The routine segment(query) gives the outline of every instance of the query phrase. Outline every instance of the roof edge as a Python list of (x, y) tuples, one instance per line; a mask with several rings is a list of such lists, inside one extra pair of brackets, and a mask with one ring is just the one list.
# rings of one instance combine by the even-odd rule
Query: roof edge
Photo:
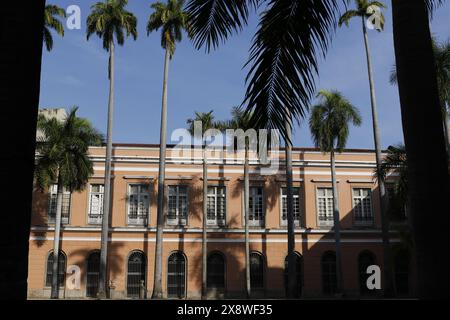
[[(150, 144), (128, 143), (113, 143), (113, 147), (120, 148), (158, 148), (161, 146), (158, 144)], [(347, 148), (349, 149), (344, 149), (342, 153), (375, 153), (375, 149), (367, 149)], [(322, 151), (318, 148), (310, 147), (292, 147), (293, 151), (302, 152), (320, 152)], [(172, 149), (178, 146), (174, 144), (167, 144), (167, 148)], [(285, 150), (285, 148), (280, 146), (279, 150)], [(383, 153), (387, 152), (387, 150), (382, 150)]]

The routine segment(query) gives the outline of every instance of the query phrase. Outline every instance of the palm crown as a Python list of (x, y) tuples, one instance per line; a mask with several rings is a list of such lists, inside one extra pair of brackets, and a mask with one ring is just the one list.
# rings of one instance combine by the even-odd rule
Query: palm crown
[(406, 150), (404, 145), (400, 144), (396, 146), (389, 146), (387, 152), (387, 153), (379, 170), (379, 175), (385, 178), (392, 172), (398, 173), (400, 177), (399, 182), (402, 187), (406, 187), (407, 183), (406, 184), (407, 176), (407, 167)]
[(188, 119), (187, 121), (188, 127), (189, 125), (188, 130), (192, 136), (194, 134), (194, 130), (195, 122), (200, 122), (202, 123), (202, 127), (203, 135), (207, 130), (211, 129), (216, 128), (216, 123), (214, 119), (213, 111), (211, 111), (206, 113), (202, 112), (195, 112), (195, 118)]
[(63, 24), (59, 21), (57, 17), (61, 17), (63, 18), (67, 16), (65, 10), (55, 5), (46, 5), (44, 13), (44, 26), (43, 35), (44, 43), (46, 47), (47, 51), (51, 51), (53, 47), (53, 39), (50, 29), (55, 30), (58, 35), (64, 36), (64, 29)]
[(318, 147), (325, 152), (330, 152), (335, 150), (342, 151), (345, 147), (349, 134), (349, 122), (356, 126), (360, 126), (362, 122), (358, 109), (354, 106), (344, 97), (339, 92), (323, 90), (319, 92), (318, 97), (321, 98), (321, 103), (313, 107), (309, 123), (313, 139), (317, 147)]
[[(444, 109), (446, 103), (448, 104), (448, 108), (450, 108), (450, 41), (440, 43), (435, 39), (433, 39), (433, 50), (436, 64), (436, 68), (438, 87), (441, 103), (443, 104), (442, 106)], [(397, 84), (397, 71), (395, 65), (391, 71), (390, 78), (390, 82), (392, 85)]]
[(103, 48), (107, 51), (109, 51), (109, 47), (111, 43), (114, 43), (114, 37), (119, 45), (123, 45), (126, 37), (132, 36), (135, 41), (137, 38), (137, 18), (129, 11), (125, 10), (125, 6), (128, 4), (128, 0), (107, 0), (104, 2), (98, 2), (91, 7), (92, 12), (87, 19), (87, 39), (89, 40), (90, 36), (95, 33), (99, 38), (103, 40)]
[(181, 41), (183, 30), (187, 31), (190, 34), (187, 14), (184, 10), (184, 0), (169, 0), (166, 4), (159, 2), (152, 4), (151, 7), (154, 11), (149, 18), (147, 26), (147, 33), (149, 34), (162, 28), (161, 37), (161, 46), (165, 49), (169, 51), (171, 58), (176, 50), (176, 43)]
[(404, 208), (407, 202), (408, 187), (407, 176), (407, 165), (406, 150), (404, 144), (400, 144), (395, 146), (389, 146), (387, 152), (386, 156), (384, 157), (383, 162), (379, 169), (379, 172), (374, 172), (375, 177), (381, 176), (385, 179), (389, 174), (394, 173), (398, 174), (399, 178), (396, 183), (393, 192), (394, 192), (390, 206), (392, 212), (390, 213), (393, 214), (398, 213), (399, 208)]
[[(386, 8), (385, 4), (379, 1), (357, 0), (355, 0), (357, 9), (348, 11), (343, 14), (339, 20), (339, 26), (342, 26), (344, 24), (348, 26), (351, 19), (355, 17), (360, 17), (365, 18), (371, 16), (374, 12), (370, 11), (373, 6), (380, 8)], [(384, 13), (380, 13), (380, 24), (381, 30), (377, 29), (379, 32), (384, 28), (385, 20)]]
[(42, 115), (39, 116), (38, 123), (38, 128), (43, 131), (43, 136), (37, 143), (38, 158), (35, 173), (37, 185), (41, 189), (48, 188), (60, 176), (63, 186), (71, 191), (78, 191), (83, 189), (87, 180), (93, 173), (93, 169), (92, 164), (88, 156), (88, 147), (94, 145), (101, 145), (104, 137), (93, 128), (88, 120), (76, 117), (77, 108), (73, 108), (63, 123), (55, 118), (49, 119)]
[(253, 128), (252, 121), (252, 114), (250, 113), (246, 113), (244, 109), (241, 107), (236, 107), (238, 106), (234, 107), (233, 107), (231, 112), (232, 118), (229, 122), (230, 128), (246, 130)]

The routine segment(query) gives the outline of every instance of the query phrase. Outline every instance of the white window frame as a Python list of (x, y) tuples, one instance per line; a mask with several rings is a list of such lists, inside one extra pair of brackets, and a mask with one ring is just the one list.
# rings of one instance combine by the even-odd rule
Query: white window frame
[[(49, 200), (47, 214), (47, 220), (49, 224), (55, 224), (57, 205), (57, 201), (58, 185), (56, 184), (52, 184), (49, 189)], [(71, 192), (65, 189), (64, 187), (63, 196), (63, 204), (62, 209), (61, 224), (65, 225), (69, 224), (71, 209)], [(64, 202), (68, 197), (68, 203), (67, 214), (68, 215), (64, 216)], [(53, 201), (54, 203), (54, 214), (52, 217), (51, 213), (53, 206)]]
[[(150, 209), (150, 188), (149, 184), (145, 183), (129, 183), (128, 186), (128, 195), (127, 200), (128, 198), (127, 215), (127, 224), (130, 225), (144, 226), (147, 225)], [(131, 200), (131, 196), (137, 196), (137, 218), (131, 218), (130, 215), (132, 203)], [(132, 194), (131, 191), (133, 187), (137, 187), (139, 189), (136, 194)], [(147, 187), (147, 191), (142, 191), (143, 186)], [(141, 208), (141, 203), (143, 203), (143, 208)], [(147, 197), (147, 200), (144, 198)]]
[[(333, 227), (334, 225), (333, 202), (333, 191), (332, 187), (317, 187), (316, 190), (316, 202), (317, 222), (319, 227)], [(324, 220), (320, 218), (320, 201), (321, 199), (325, 199), (325, 217), (332, 218)], [(325, 196), (320, 196), (319, 194), (319, 190), (323, 190), (321, 189), (325, 190)]]
[[(261, 215), (261, 219), (254, 219), (250, 220), (250, 216), (249, 217), (249, 227), (264, 227), (266, 223), (266, 213), (265, 196), (264, 187), (262, 186), (250, 186), (249, 191), (249, 203), (251, 198), (252, 199), (254, 204), (255, 203), (254, 199), (256, 198), (256, 202), (257, 201), (261, 200), (262, 205), (261, 210), (262, 210)], [(243, 218), (244, 223), (243, 223), (245, 226), (245, 194), (243, 193)], [(251, 213), (252, 209), (250, 206), (250, 215), (252, 215), (255, 217), (255, 206), (253, 206), (253, 213), (252, 211)], [(258, 193), (259, 188), (262, 191), (260, 195)]]
[[(166, 224), (169, 226), (186, 226), (189, 213), (189, 187), (186, 185), (168, 185), (166, 188), (166, 192), (167, 196), (166, 199), (167, 207), (166, 214)], [(176, 218), (174, 219), (170, 219), (168, 213), (169, 213), (170, 197), (170, 188), (176, 188), (176, 214), (175, 212)], [(180, 188), (184, 188), (186, 191), (186, 213), (184, 217), (180, 215)]]
[[(214, 207), (215, 215), (214, 213), (215, 218), (213, 219), (209, 219), (207, 213), (207, 226), (216, 227), (225, 227), (226, 225), (227, 207), (227, 190), (226, 186), (220, 185), (209, 185), (208, 187), (207, 198), (207, 203), (209, 203), (209, 198), (213, 197), (214, 198), (214, 202), (215, 208)], [(217, 192), (219, 188), (223, 189), (224, 191), (223, 195), (221, 195), (224, 199), (224, 208), (223, 219), (218, 219), (217, 205), (218, 201), (217, 200), (219, 195)], [(209, 189), (211, 188), (215, 189), (214, 190), (214, 194), (209, 194)]]
[[(90, 224), (97, 225), (102, 224), (102, 219), (104, 212), (103, 208), (104, 192), (104, 184), (98, 183), (99, 184), (95, 183), (94, 184), (90, 184), (89, 189), (89, 194), (88, 209), (87, 216), (88, 224)], [(92, 213), (92, 197), (95, 195), (99, 195), (99, 214), (95, 214), (99, 217), (92, 218), (94, 217), (91, 217)], [(100, 186), (100, 192), (93, 192), (92, 189), (93, 186)]]
[[(373, 225), (375, 220), (374, 215), (372, 195), (373, 193), (371, 188), (369, 187), (354, 187), (353, 186), (351, 196), (352, 194), (352, 200), (353, 218), (354, 224), (357, 226), (371, 226)], [(365, 197), (361, 195), (363, 190), (368, 190), (369, 192), (369, 199), (370, 203), (369, 208), (370, 211), (367, 213), (364, 209), (363, 201)], [(355, 199), (359, 199), (361, 204), (362, 216), (365, 217), (369, 217), (369, 219), (365, 219), (357, 220), (356, 218), (357, 214), (356, 209), (356, 204)], [(359, 195), (355, 197), (354, 193), (355, 189), (359, 191)]]
[[(295, 219), (295, 211), (294, 214), (294, 225), (297, 229), (301, 227), (302, 213), (302, 209), (301, 211), (302, 206), (301, 187), (299, 186), (294, 186), (293, 189), (298, 189), (298, 193), (293, 192), (294, 204), (294, 212), (295, 210), (295, 202), (297, 199), (299, 204), (298, 207), (299, 210), (298, 219)], [(284, 186), (280, 188), (280, 223), (282, 227), (287, 227), (288, 223), (287, 219), (287, 215), (286, 214), (286, 219), (283, 219), (283, 215), (284, 199), (286, 199), (286, 213), (287, 211), (287, 194), (283, 196), (283, 189), (286, 189), (286, 193), (287, 192), (287, 188), (288, 187)]]

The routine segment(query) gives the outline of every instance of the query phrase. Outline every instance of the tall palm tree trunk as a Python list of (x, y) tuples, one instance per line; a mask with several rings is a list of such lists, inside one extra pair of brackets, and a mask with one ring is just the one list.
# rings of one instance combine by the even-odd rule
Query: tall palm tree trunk
[(245, 266), (246, 292), (247, 298), (251, 298), (251, 285), (250, 264), (250, 254), (249, 231), (249, 213), (250, 209), (249, 202), (250, 185), (249, 176), (249, 146), (245, 141), (245, 152), (244, 175), (244, 199), (245, 213), (244, 211), (245, 217)]
[(207, 157), (206, 156), (206, 144), (203, 150), (203, 210), (202, 225), (203, 229), (202, 240), (202, 299), (207, 299), (207, 204), (208, 182)]
[(333, 209), (334, 229), (336, 252), (336, 264), (337, 286), (337, 291), (339, 294), (344, 293), (343, 283), (342, 260), (340, 225), (339, 199), (339, 195), (337, 185), (336, 171), (335, 154), (334, 150), (332, 150), (330, 155), (331, 159), (331, 172), (332, 180), (333, 202)]
[(101, 245), (99, 279), (98, 296), (101, 300), (109, 297), (108, 286), (108, 277), (107, 275), (108, 269), (107, 265), (108, 255), (109, 221), (111, 208), (111, 173), (112, 151), (112, 134), (113, 124), (114, 102), (115, 61), (115, 46), (112, 40), (109, 45), (110, 58), (109, 59), (109, 78), (110, 82), (109, 97), (108, 112), (107, 135), (106, 157), (105, 168), (104, 194), (102, 222)]
[(425, 1), (392, 0), (394, 40), (399, 92), (401, 105), (402, 119), (408, 167), (409, 212), (412, 220), (414, 242), (416, 249), (416, 258), (418, 277), (419, 297), (430, 299), (441, 299), (449, 297), (448, 285), (450, 281), (448, 266), (442, 258), (442, 254), (448, 251), (450, 216), (447, 211), (441, 208), (449, 208), (449, 176), (444, 134), (442, 127), (442, 111), (439, 101), (438, 85), (431, 39), (428, 12), (425, 5)]
[(58, 283), (59, 269), (59, 262), (60, 240), (60, 234), (62, 214), (63, 187), (61, 176), (58, 173), (57, 192), (57, 203), (56, 208), (55, 227), (53, 247), (53, 258), (52, 273), (51, 296), (52, 299), (58, 299), (59, 295), (59, 286), (62, 285)]
[(159, 169), (158, 185), (157, 220), (156, 245), (155, 254), (154, 281), (152, 299), (162, 299), (163, 295), (162, 290), (162, 265), (163, 243), (164, 213), (164, 200), (165, 178), (167, 129), (167, 110), (168, 90), (167, 86), (168, 82), (170, 54), (169, 49), (166, 49), (164, 71), (163, 90), (162, 103), (161, 118), (160, 141), (159, 162), (160, 160)]
[[(386, 193), (384, 178), (378, 174), (378, 180), (381, 213), (382, 234), (384, 269), (384, 292), (385, 296), (389, 296), (393, 295), (393, 278), (390, 249), (389, 230), (389, 222), (387, 213), (388, 211), (388, 200)], [(370, 87), (371, 104), (373, 125), (376, 159), (377, 173), (382, 163), (382, 159), (381, 136), (378, 120), (377, 101), (376, 103), (375, 85), (373, 75), (373, 69), (370, 51), (368, 35), (364, 15), (362, 21), (364, 38)]]
[(288, 109), (288, 120), (286, 120), (287, 135), (285, 144), (286, 170), (287, 203), (287, 217), (288, 249), (288, 298), (292, 299), (295, 297), (296, 283), (295, 246), (295, 231), (294, 212), (293, 189), (293, 178), (292, 155), (292, 133), (291, 116)]

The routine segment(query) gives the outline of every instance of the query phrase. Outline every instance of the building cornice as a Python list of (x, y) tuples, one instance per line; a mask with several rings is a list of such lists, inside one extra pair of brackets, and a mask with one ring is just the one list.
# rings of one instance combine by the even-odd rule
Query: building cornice
[[(159, 151), (159, 144), (146, 144), (124, 143), (114, 143), (113, 148), (117, 150), (128, 150), (132, 149), (147, 150)], [(375, 154), (375, 150), (371, 149), (365, 149), (347, 148), (338, 154)], [(292, 149), (294, 153), (306, 153), (304, 152), (313, 153), (317, 153), (324, 154), (321, 150), (317, 148), (305, 147), (293, 147)], [(182, 150), (183, 148), (177, 145), (173, 144), (168, 144), (167, 147), (168, 150)], [(278, 150), (284, 153), (285, 149), (281, 146)], [(104, 146), (100, 147), (90, 147), (93, 148), (99, 148), (104, 149), (107, 147)], [(223, 148), (224, 152), (228, 148)]]
[[(127, 227), (114, 227), (109, 229), (110, 232), (125, 233), (155, 233), (157, 228)], [(195, 234), (202, 233), (202, 228), (165, 228), (163, 232), (169, 234), (178, 234), (182, 233), (189, 234)], [(101, 232), (101, 227), (81, 227), (63, 226), (60, 231), (67, 232)], [(295, 234), (306, 234), (319, 235), (334, 234), (333, 229), (296, 229)], [(343, 234), (381, 234), (381, 229), (345, 229), (340, 231)], [(287, 229), (249, 229), (250, 233), (255, 234), (287, 234)], [(209, 228), (207, 233), (238, 234), (245, 234), (245, 229), (226, 229)], [(50, 226), (32, 226), (30, 231), (37, 232), (54, 232), (55, 228)], [(395, 232), (392, 229), (391, 232)]]

